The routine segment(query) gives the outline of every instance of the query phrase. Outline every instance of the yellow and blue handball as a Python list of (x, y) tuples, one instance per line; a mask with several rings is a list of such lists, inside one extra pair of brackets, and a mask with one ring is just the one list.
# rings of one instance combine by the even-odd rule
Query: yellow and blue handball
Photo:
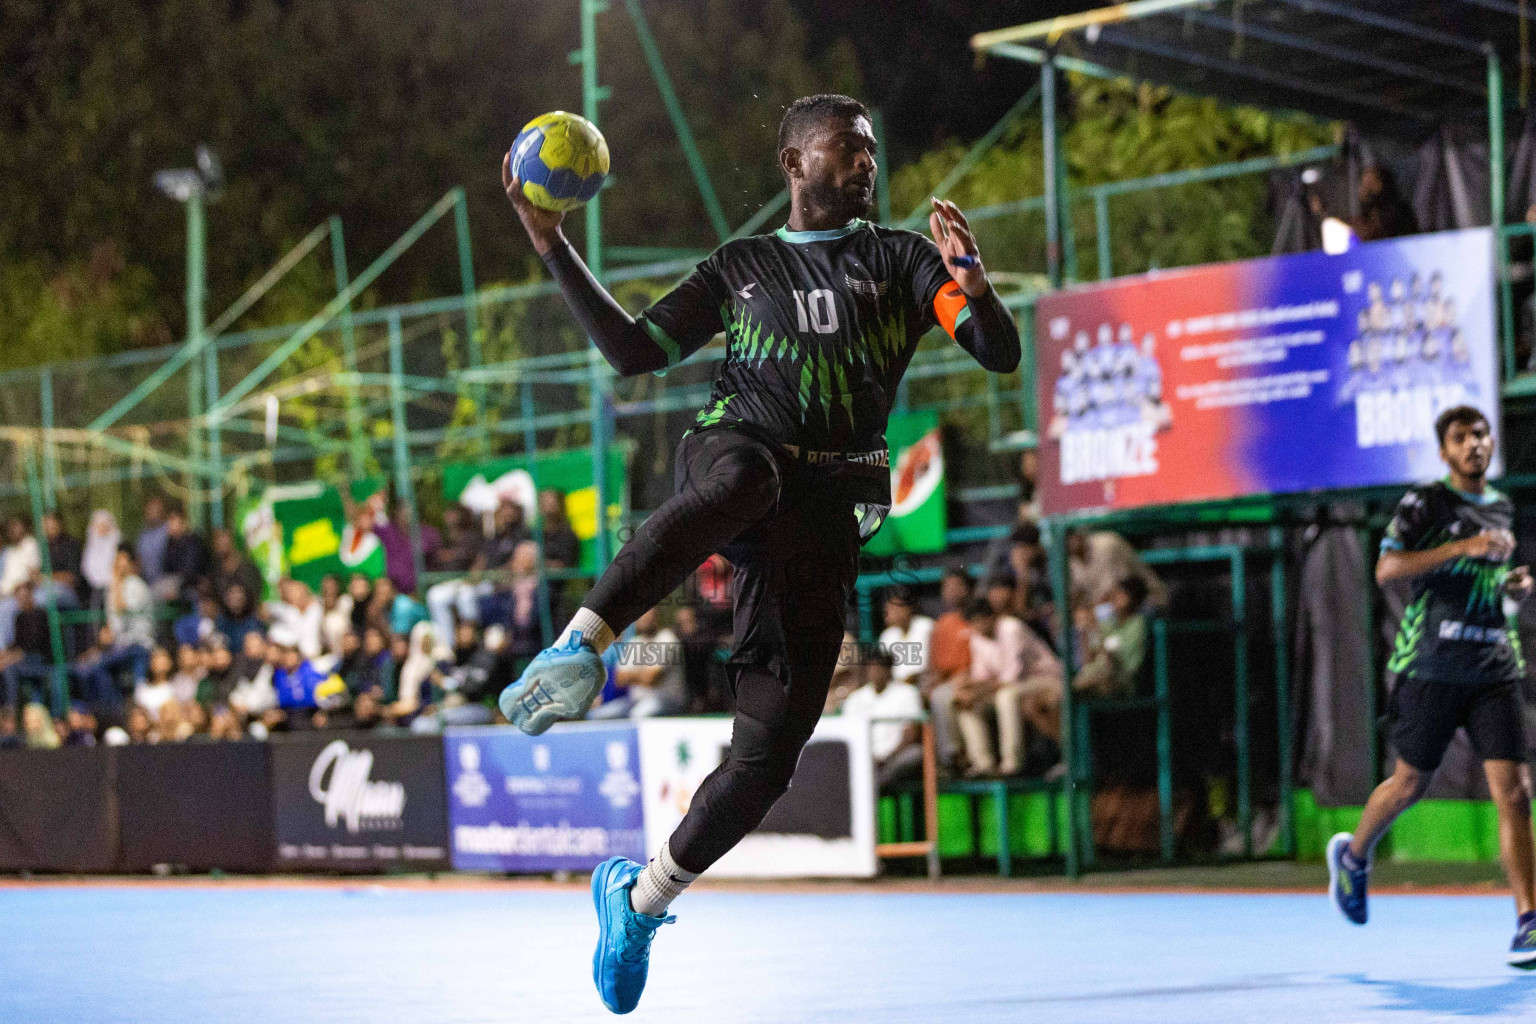
[(511, 149), (511, 171), (520, 182), (525, 195), (535, 206), (552, 211), (567, 211), (592, 199), (602, 186), (609, 170), (610, 158), (606, 141), (596, 126), (581, 116), (556, 110), (533, 119), (519, 133)]

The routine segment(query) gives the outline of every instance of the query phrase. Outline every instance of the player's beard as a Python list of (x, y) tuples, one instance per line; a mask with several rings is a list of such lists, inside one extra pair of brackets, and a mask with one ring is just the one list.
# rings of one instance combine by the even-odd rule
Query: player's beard
[(826, 211), (831, 219), (844, 222), (867, 217), (870, 211), (873, 198), (873, 189), (866, 193), (860, 189), (839, 185), (827, 180), (806, 183), (805, 196), (811, 206)]

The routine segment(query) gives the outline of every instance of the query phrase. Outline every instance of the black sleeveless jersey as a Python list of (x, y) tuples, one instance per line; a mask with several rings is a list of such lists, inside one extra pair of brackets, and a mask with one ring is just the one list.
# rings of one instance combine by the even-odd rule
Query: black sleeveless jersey
[(855, 220), (841, 229), (810, 232), (780, 231), (728, 242), (713, 253), (686, 280), (644, 312), (638, 321), (675, 364), (725, 331), (728, 351), (707, 406), (699, 413), (694, 429), (733, 425), (787, 448), (853, 501), (889, 504), (889, 467), (884, 433), (897, 385), (922, 335), (938, 323), (951, 333), (971, 314), (937, 247), (925, 235)]
[[(1440, 682), (1468, 685), (1490, 684), (1520, 678), (1524, 665), (1513, 615), (1507, 612), (1503, 589), (1510, 562), (1459, 557), (1413, 580), (1413, 598), (1404, 612), (1388, 667), (1394, 672)], [(1479, 495), (1467, 495), (1443, 481), (1411, 488), (1402, 499), (1382, 541), (1382, 551), (1424, 551), (1487, 531), (1510, 530), (1514, 519), (1511, 499), (1489, 486)]]

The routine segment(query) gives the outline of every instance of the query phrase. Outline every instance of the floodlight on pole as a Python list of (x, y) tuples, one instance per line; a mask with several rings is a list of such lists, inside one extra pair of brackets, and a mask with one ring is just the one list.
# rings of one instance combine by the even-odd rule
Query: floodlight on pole
[[(195, 149), (195, 167), (158, 170), (153, 177), (154, 186), (161, 193), (186, 206), (187, 281), (186, 292), (188, 345), (200, 344), (205, 325), (206, 267), (204, 213), (204, 201), (221, 189), (224, 180), (223, 169), (215, 153), (208, 145), (200, 144)], [(188, 410), (193, 426), (188, 435), (188, 452), (194, 464), (202, 461), (203, 437), (196, 425), (204, 410), (205, 377), (216, 389), (217, 355), (215, 348), (209, 345), (201, 362), (194, 360), (188, 364)], [(195, 484), (188, 487), (188, 512), (190, 521), (199, 528), (205, 525), (200, 487)], [(222, 490), (216, 484), (211, 494), (215, 525), (223, 525)], [(216, 453), (220, 443), (215, 425), (209, 423), (209, 449)]]

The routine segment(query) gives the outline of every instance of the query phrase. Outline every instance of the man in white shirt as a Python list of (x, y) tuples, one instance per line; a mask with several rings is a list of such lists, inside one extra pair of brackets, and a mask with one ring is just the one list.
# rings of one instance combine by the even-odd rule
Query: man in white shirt
[(3, 560), (0, 564), (0, 648), (9, 649), (15, 645), (15, 620), (18, 608), (15, 593), (19, 586), (34, 579), (41, 569), (39, 544), (31, 533), (30, 520), (18, 515), (5, 520)]
[[(967, 678), (957, 685), (955, 695), (956, 719), (969, 763), (968, 776), (1017, 774), (1021, 767), (1023, 748), (1023, 725), (1021, 701), (1024, 695), (1043, 687), (1062, 688), (1063, 669), (1055, 654), (1020, 620), (1010, 615), (998, 615), (985, 599), (977, 599), (967, 611), (967, 621), (971, 628), (971, 664)], [(995, 757), (983, 709), (990, 704), (994, 708), (997, 722), (1000, 754)]]
[(894, 658), (887, 650), (876, 650), (864, 664), (865, 683), (846, 698), (841, 709), (843, 714), (870, 719), (871, 750), (876, 767), (876, 781), (881, 792), (921, 772), (922, 752), (918, 723), (924, 714), (920, 690), (910, 683), (893, 681)]
[(886, 626), (877, 640), (881, 649), (891, 654), (894, 660), (893, 677), (896, 682), (919, 684), (929, 665), (929, 643), (934, 624), (932, 618), (915, 613), (912, 594), (905, 588), (896, 588), (887, 595), (883, 609)]
[(323, 649), (323, 630), (324, 608), (307, 585), (289, 577), (281, 582), (279, 592), (282, 598), (281, 602), (273, 602), (268, 605), (274, 625), (284, 624), (296, 639), (295, 645), (304, 659), (313, 659), (321, 656)]

